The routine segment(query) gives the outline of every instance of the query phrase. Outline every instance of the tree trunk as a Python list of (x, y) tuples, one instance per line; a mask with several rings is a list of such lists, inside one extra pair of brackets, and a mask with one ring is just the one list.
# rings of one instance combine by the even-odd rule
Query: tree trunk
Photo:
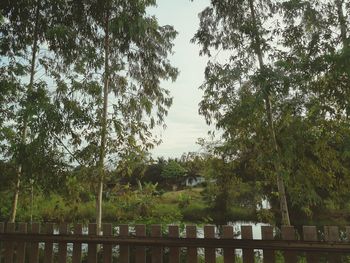
[(346, 18), (344, 17), (343, 6), (343, 0), (335, 0), (335, 3), (337, 8), (338, 18), (341, 34), (341, 38), (343, 46), (343, 48), (346, 48), (348, 45), (347, 35), (347, 31)]
[[(277, 186), (279, 195), (280, 203), (280, 210), (282, 218), (282, 225), (290, 225), (289, 213), (288, 208), (286, 197), (284, 181), (281, 175), (281, 171), (282, 169), (280, 161), (280, 155), (276, 137), (274, 122), (272, 112), (270, 93), (264, 90), (265, 96), (265, 105), (267, 118), (271, 136), (273, 149), (275, 153), (277, 158), (274, 162), (274, 167), (276, 175), (277, 181)], [(255, 32), (253, 41), (254, 43), (255, 52), (258, 58), (259, 66), (261, 71), (264, 71), (265, 67), (263, 60), (263, 56), (261, 48), (261, 42), (257, 24), (254, 6), (254, 0), (249, 0), (249, 4), (253, 23), (253, 28)], [(266, 89), (266, 82), (261, 88)]]
[(101, 140), (99, 162), (99, 174), (98, 189), (96, 201), (96, 220), (97, 226), (100, 232), (102, 221), (102, 198), (104, 178), (104, 161), (106, 153), (106, 148), (105, 150), (106, 145), (107, 125), (107, 117), (108, 101), (109, 79), (109, 73), (110, 75), (109, 68), (109, 14), (107, 10), (105, 21), (105, 28), (104, 49), (105, 53), (104, 66), (104, 78), (103, 101), (103, 113), (101, 123)]
[[(32, 55), (31, 62), (30, 79), (28, 89), (30, 92), (33, 88), (35, 72), (36, 61), (36, 57), (38, 46), (38, 30), (39, 18), (40, 4), (40, 0), (37, 1), (36, 12), (34, 30), (34, 37), (32, 47)], [(22, 166), (21, 159), (17, 166), (16, 173), (16, 178), (14, 194), (12, 202), (11, 213), (9, 221), (13, 223), (15, 222), (18, 203), (20, 189), (22, 172)], [(27, 129), (28, 121), (27, 116), (24, 116), (23, 123), (23, 127), (21, 133), (21, 142), (22, 146), (21, 150), (23, 150), (23, 146), (25, 146), (27, 137)], [(23, 158), (23, 153), (24, 152), (20, 153), (21, 158)]]

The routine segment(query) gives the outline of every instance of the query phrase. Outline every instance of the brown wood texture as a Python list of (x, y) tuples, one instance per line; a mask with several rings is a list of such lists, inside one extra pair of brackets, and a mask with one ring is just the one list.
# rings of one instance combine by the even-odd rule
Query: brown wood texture
[[(243, 263), (253, 263), (254, 261), (254, 250), (252, 249), (243, 249)], [(241, 233), (242, 239), (253, 239), (252, 226), (241, 226)]]
[[(224, 248), (223, 251), (224, 259), (224, 263), (234, 263), (235, 261), (235, 252), (234, 248)], [(222, 238), (225, 239), (233, 239), (234, 237), (233, 226), (223, 226), (222, 231)]]
[[(66, 263), (67, 261), (67, 243), (65, 242), (60, 242), (58, 245), (58, 262), (61, 263)], [(61, 223), (59, 226), (59, 234), (62, 235), (67, 235), (68, 233), (68, 225), (65, 223)]]
[[(88, 243), (88, 263), (97, 263), (97, 244), (95, 243)], [(90, 223), (88, 226), (88, 235), (91, 236), (97, 236), (97, 224), (95, 223)]]
[[(154, 263), (162, 263), (163, 261), (163, 247), (159, 246), (153, 246), (151, 252), (152, 259), (151, 262)], [(151, 237), (160, 238), (162, 235), (161, 225), (152, 225), (151, 228)]]
[[(130, 250), (128, 245), (121, 245), (120, 248), (120, 262), (125, 263), (129, 263), (130, 259)], [(127, 225), (120, 225), (119, 228), (119, 236), (124, 238), (129, 236), (129, 226)]]
[[(143, 246), (137, 246), (135, 250), (135, 262), (138, 263), (146, 263), (146, 254), (145, 247)], [(136, 236), (139, 237), (146, 237), (146, 229), (145, 225), (136, 225), (135, 228)]]
[[(112, 245), (110, 244), (103, 244), (103, 262), (106, 263), (111, 263), (112, 261)], [(102, 227), (103, 232), (103, 236), (107, 236), (108, 237), (113, 236), (112, 225), (113, 224), (103, 224)]]
[[(274, 240), (273, 227), (269, 226), (262, 226), (261, 229), (262, 240)], [(266, 263), (271, 263), (275, 262), (275, 252), (274, 250), (264, 249), (263, 252), (263, 262)]]
[[(169, 251), (169, 263), (180, 263), (180, 248), (176, 247), (171, 247)], [(169, 226), (168, 227), (169, 237), (172, 238), (179, 238), (179, 227), (175, 225), (171, 225)]]
[[(73, 250), (72, 259), (72, 263), (79, 263), (81, 262), (82, 252), (82, 243), (80, 242), (73, 242)], [(74, 235), (82, 235), (82, 224), (76, 224), (74, 227)]]
[[(51, 242), (45, 242), (44, 259), (44, 263), (52, 263), (53, 261), (53, 243)], [(54, 224), (50, 223), (48, 223), (43, 226), (43, 230), (45, 231), (45, 234), (52, 235), (53, 235), (54, 231)]]
[[(36, 241), (32, 241), (30, 247), (30, 251), (29, 262), (31, 263), (35, 263), (39, 262), (39, 242)], [(38, 223), (32, 223), (31, 226), (31, 231), (29, 231), (33, 234), (39, 234), (40, 232), (40, 224)]]
[[(197, 263), (198, 261), (198, 256), (197, 247), (188, 247), (187, 250), (187, 262), (190, 263)], [(197, 230), (196, 226), (195, 226), (190, 225), (186, 226), (186, 238), (197, 238)]]
[[(317, 230), (315, 226), (303, 226), (303, 240), (306, 241), (316, 241), (318, 240), (317, 235)], [(318, 254), (317, 253), (309, 252), (310, 253), (306, 253), (306, 258), (308, 263), (318, 263), (320, 259)]]
[[(326, 241), (335, 242), (339, 241), (340, 239), (339, 232), (339, 228), (336, 226), (326, 226), (324, 227), (325, 239)], [(337, 263), (342, 262), (341, 259), (341, 255), (338, 253), (329, 253), (328, 256), (328, 261), (331, 263)]]
[[(216, 261), (216, 249), (214, 248), (205, 248), (205, 263), (215, 263)], [(211, 238), (215, 238), (215, 227), (211, 225), (208, 225), (204, 226), (204, 238), (211, 239)]]
[[(14, 261), (14, 242), (10, 241), (12, 242), (6, 242), (4, 247), (5, 251), (4, 260), (5, 263), (13, 263)], [(6, 225), (5, 232), (8, 233), (14, 233), (15, 231), (15, 223), (7, 223)]]
[[(25, 253), (26, 243), (22, 241), (18, 241), (17, 244), (17, 255), (16, 262), (19, 263), (24, 263), (25, 261)], [(19, 223), (18, 226), (18, 232), (21, 233), (27, 233), (27, 224), (25, 223)]]
[[(296, 240), (296, 234), (295, 230), (293, 226), (283, 226), (281, 227), (281, 231), (282, 239), (284, 240), (291, 241)], [(297, 253), (294, 251), (284, 251), (284, 258), (286, 263), (297, 263)]]

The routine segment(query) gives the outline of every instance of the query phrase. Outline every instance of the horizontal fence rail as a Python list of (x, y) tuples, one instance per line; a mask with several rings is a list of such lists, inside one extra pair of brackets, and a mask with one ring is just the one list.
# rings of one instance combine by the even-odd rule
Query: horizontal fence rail
[(132, 227), (125, 225), (114, 227), (110, 224), (104, 224), (99, 233), (96, 224), (90, 224), (85, 229), (80, 223), (71, 227), (66, 224), (55, 225), (50, 223), (42, 225), (37, 223), (29, 224), (0, 223), (0, 261), (5, 263), (46, 262), (87, 262), (91, 263), (100, 262), (120, 262), (124, 263), (165, 262), (175, 263), (184, 262), (199, 262), (199, 260), (210, 263), (218, 261), (226, 263), (231, 262), (241, 262), (245, 263), (264, 262), (301, 262), (327, 262), (349, 262), (350, 256), (350, 226), (340, 231), (338, 227), (332, 226), (323, 227), (322, 231), (314, 226), (304, 226), (301, 235), (292, 227), (283, 227), (279, 230), (269, 226), (261, 226), (261, 239), (253, 239), (253, 231), (251, 226), (243, 226), (238, 230), (230, 226), (224, 226), (219, 229), (213, 226), (205, 226), (200, 230), (195, 226), (186, 226), (181, 232), (179, 227), (174, 225), (163, 228), (159, 225), (153, 225), (149, 227), (138, 225)]

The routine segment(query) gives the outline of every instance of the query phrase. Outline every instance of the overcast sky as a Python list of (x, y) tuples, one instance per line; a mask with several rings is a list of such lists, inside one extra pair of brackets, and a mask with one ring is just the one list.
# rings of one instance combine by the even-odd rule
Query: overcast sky
[(204, 118), (198, 114), (198, 105), (203, 94), (199, 87), (203, 82), (204, 78), (204, 70), (207, 59), (206, 57), (199, 57), (199, 46), (189, 42), (198, 28), (199, 23), (198, 14), (201, 11), (209, 4), (209, 0), (196, 0), (192, 2), (189, 0), (157, 0), (157, 7), (149, 10), (150, 13), (155, 15), (161, 25), (169, 24), (174, 26), (178, 33), (175, 43), (174, 50), (174, 55), (170, 58), (173, 65), (177, 67), (180, 71), (180, 75), (175, 83), (167, 82), (163, 83), (164, 87), (169, 89), (174, 99), (173, 104), (166, 119), (167, 129), (159, 132), (163, 141), (163, 143), (152, 151), (152, 157), (162, 156), (167, 157), (179, 157), (186, 152), (199, 150), (196, 140), (201, 137), (207, 137), (207, 133), (209, 129), (205, 122)]

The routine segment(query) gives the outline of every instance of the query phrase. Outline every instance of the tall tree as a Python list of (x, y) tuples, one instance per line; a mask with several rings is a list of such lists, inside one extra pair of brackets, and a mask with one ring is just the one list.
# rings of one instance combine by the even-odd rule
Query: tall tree
[[(1, 13), (4, 18), (0, 28), (1, 43), (0, 48), (0, 53), (3, 63), (1, 67), (11, 79), (11, 83), (16, 83), (19, 95), (11, 105), (13, 114), (7, 117), (6, 122), (7, 137), (1, 142), (5, 144), (13, 144), (6, 153), (16, 164), (16, 173), (14, 185), (14, 193), (10, 218), (11, 222), (15, 221), (19, 194), (24, 165), (29, 159), (28, 145), (36, 139), (36, 143), (43, 139), (43, 135), (47, 136), (46, 141), (51, 140), (49, 131), (58, 133), (59, 129), (55, 121), (62, 121), (59, 115), (59, 110), (52, 102), (50, 91), (54, 91), (54, 87), (49, 87), (49, 83), (55, 83), (51, 74), (55, 74), (54, 58), (68, 50), (62, 40), (62, 36), (67, 32), (65, 25), (70, 23), (66, 1), (57, 1), (54, 6), (51, 1), (41, 0), (32, 0), (28, 1), (2, 1), (0, 7)], [(43, 125), (42, 130), (38, 129), (39, 121)], [(10, 87), (10, 82), (1, 83)], [(44, 118), (51, 118), (50, 123)], [(41, 75), (36, 75), (39, 70)], [(57, 32), (61, 33), (59, 38)]]
[(207, 55), (211, 57), (213, 50), (222, 51), (230, 58), (222, 63), (218, 62), (218, 54), (208, 63), (205, 73), (206, 82), (201, 86), (205, 93), (200, 106), (200, 112), (205, 115), (208, 121), (216, 121), (217, 127), (226, 130), (226, 134), (230, 137), (228, 128), (223, 121), (223, 117), (230, 109), (220, 100), (230, 100), (236, 96), (235, 88), (243, 84), (249, 84), (258, 89), (257, 96), (265, 102), (265, 119), (269, 133), (270, 146), (273, 150), (272, 155), (272, 167), (271, 172), (275, 174), (280, 202), (280, 210), (282, 217), (282, 224), (286, 225), (290, 224), (283, 174), (285, 173), (281, 160), (280, 151), (276, 136), (275, 123), (276, 116), (273, 105), (273, 101), (276, 97), (276, 89), (274, 88), (273, 57), (276, 52), (273, 43), (274, 36), (277, 32), (266, 27), (269, 20), (273, 18), (276, 11), (276, 5), (271, 0), (261, 1), (248, 0), (244, 1), (220, 1), (212, 0), (210, 6), (200, 13), (200, 27), (192, 40), (202, 45), (201, 55)]
[[(71, 139), (76, 146), (76, 156), (83, 162), (96, 168), (96, 222), (100, 228), (102, 219), (102, 204), (105, 170), (110, 166), (117, 163), (124, 156), (129, 156), (131, 152), (142, 153), (153, 146), (158, 141), (153, 138), (151, 131), (156, 124), (162, 124), (168, 108), (173, 103), (168, 91), (160, 86), (160, 80), (167, 79), (176, 80), (178, 70), (171, 66), (167, 57), (171, 51), (176, 33), (172, 26), (159, 26), (155, 17), (148, 16), (145, 9), (156, 4), (154, 0), (144, 1), (91, 0), (83, 2), (79, 10), (84, 10), (84, 20), (79, 29), (81, 33), (78, 41), (81, 48), (74, 58), (75, 65), (69, 78), (71, 82), (63, 81), (62, 96), (66, 97), (65, 107), (75, 106), (74, 112), (80, 112), (80, 119), (75, 119), (72, 123), (78, 123)], [(105, 162), (109, 156), (109, 164)]]

